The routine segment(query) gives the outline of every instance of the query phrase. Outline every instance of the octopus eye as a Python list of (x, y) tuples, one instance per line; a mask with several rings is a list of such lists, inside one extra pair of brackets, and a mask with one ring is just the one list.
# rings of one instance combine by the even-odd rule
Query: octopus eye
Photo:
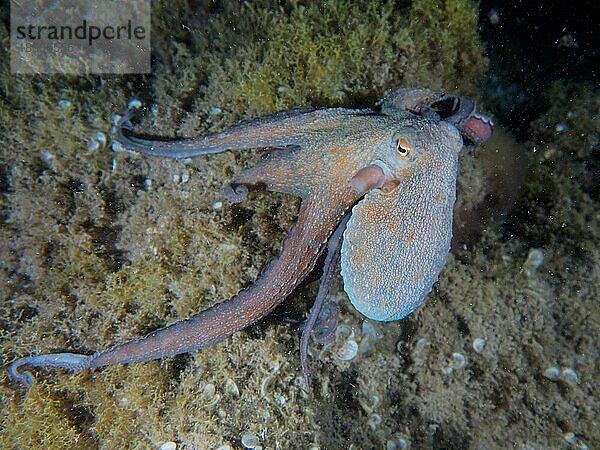
[(412, 149), (406, 138), (400, 137), (396, 142), (396, 150), (398, 154), (402, 157), (406, 157), (411, 153)]

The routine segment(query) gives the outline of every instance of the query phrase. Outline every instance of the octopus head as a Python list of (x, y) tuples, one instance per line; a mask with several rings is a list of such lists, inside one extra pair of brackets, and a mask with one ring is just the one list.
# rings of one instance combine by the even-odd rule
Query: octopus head
[(400, 126), (389, 136), (389, 140), (384, 143), (375, 163), (384, 172), (388, 187), (394, 187), (392, 180), (401, 180), (412, 176), (423, 170), (430, 170), (448, 164), (457, 159), (460, 151), (463, 146), (463, 141), (461, 133), (454, 125), (444, 121), (436, 122), (426, 118), (412, 118), (410, 126)]

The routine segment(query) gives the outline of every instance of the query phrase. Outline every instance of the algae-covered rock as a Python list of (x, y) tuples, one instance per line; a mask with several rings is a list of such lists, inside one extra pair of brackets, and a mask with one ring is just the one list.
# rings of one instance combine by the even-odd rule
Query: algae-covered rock
[[(142, 76), (18, 76), (1, 66), (0, 99), (2, 219), (1, 235), (2, 351), (4, 364), (21, 355), (70, 350), (89, 353), (143, 334), (221, 301), (258, 277), (266, 261), (278, 252), (280, 243), (296, 215), (298, 200), (283, 195), (256, 193), (241, 205), (229, 205), (218, 193), (219, 186), (258, 158), (258, 152), (229, 153), (185, 161), (172, 161), (111, 152), (97, 133), (108, 135), (112, 115), (123, 110), (131, 97), (141, 98), (145, 107), (138, 122), (144, 131), (174, 137), (221, 130), (237, 120), (295, 106), (369, 106), (388, 89), (411, 84), (438, 88), (478, 98), (477, 83), (486, 66), (478, 36), (475, 5), (467, 0), (407, 2), (195, 2), (153, 3), (153, 73)], [(595, 291), (581, 277), (597, 282), (598, 228), (585, 227), (595, 201), (581, 193), (576, 210), (542, 187), (549, 170), (554, 178), (548, 190), (569, 197), (583, 181), (569, 176), (579, 161), (558, 167), (550, 157), (529, 177), (515, 220), (516, 237), (508, 227), (487, 229), (469, 251), (451, 259), (437, 287), (420, 310), (402, 322), (377, 326), (384, 338), (377, 343), (338, 291), (344, 327), (330, 347), (311, 346), (310, 367), (316, 394), (309, 396), (302, 390), (297, 338), (292, 327), (268, 320), (203, 351), (159, 361), (107, 368), (75, 375), (56, 370), (35, 370), (36, 386), (26, 392), (2, 373), (2, 431), (0, 445), (4, 448), (151, 448), (172, 441), (182, 448), (241, 448), (243, 436), (257, 438), (262, 448), (384, 448), (468, 447), (503, 446), (510, 427), (512, 442), (554, 444), (569, 430), (589, 443), (598, 442), (589, 395), (595, 376), (593, 339), (598, 310), (592, 303)], [(519, 268), (532, 242), (549, 256), (534, 278), (524, 277)], [(574, 367), (581, 383), (573, 386), (546, 380), (541, 375), (549, 364)], [(288, 299), (283, 316), (294, 308), (306, 312), (316, 290), (310, 285)], [(357, 356), (348, 362), (335, 357), (350, 332), (359, 346)], [(590, 132), (592, 108), (587, 102), (576, 123)], [(469, 348), (474, 338), (486, 338), (486, 348), (477, 355)], [(576, 229), (547, 224), (548, 211)], [(456, 351), (466, 356), (466, 364), (449, 372)], [(544, 127), (536, 124), (533, 145), (539, 149)], [(568, 146), (588, 146), (574, 132)], [(561, 153), (565, 142), (543, 137)], [(526, 199), (536, 206), (525, 221)], [(9, 28), (3, 20), (0, 35), (6, 42)], [(591, 233), (591, 240), (581, 242), (581, 230)], [(582, 247), (582, 254), (565, 252)], [(7, 46), (0, 49), (7, 61)]]

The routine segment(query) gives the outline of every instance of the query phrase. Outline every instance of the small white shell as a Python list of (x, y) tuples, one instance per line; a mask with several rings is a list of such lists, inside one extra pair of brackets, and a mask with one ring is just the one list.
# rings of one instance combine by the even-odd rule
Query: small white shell
[(260, 446), (260, 440), (258, 436), (252, 435), (246, 434), (248, 435), (243, 435), (241, 439), (241, 442), (244, 447), (248, 449), (255, 450), (262, 449), (262, 446)]
[(544, 254), (542, 250), (537, 248), (530, 249), (526, 260), (523, 265), (523, 269), (528, 277), (532, 277), (535, 271), (543, 264), (544, 260)]
[(382, 423), (382, 419), (380, 415), (376, 414), (372, 414), (369, 419), (367, 423), (367, 426), (370, 430), (375, 431), (378, 426)]
[(486, 344), (486, 342), (484, 339), (480, 338), (477, 338), (473, 340), (472, 347), (475, 352), (480, 353), (484, 348)]
[(426, 347), (429, 343), (425, 338), (422, 338), (418, 340), (415, 345), (415, 351), (419, 352), (425, 349)]
[(128, 108), (131, 109), (138, 109), (142, 106), (142, 102), (138, 99), (134, 98), (128, 102)]
[(558, 379), (560, 375), (560, 371), (559, 368), (555, 367), (548, 367), (544, 372), (544, 377), (545, 377), (550, 380), (554, 381)]
[(542, 250), (537, 248), (530, 249), (526, 260), (525, 265), (533, 269), (537, 269), (543, 264), (544, 258), (544, 254)]
[(380, 340), (384, 337), (382, 333), (378, 330), (376, 326), (369, 322), (370, 321), (364, 320), (362, 326), (362, 333), (364, 336), (374, 340)]
[(95, 136), (95, 140), (103, 147), (106, 145), (107, 139), (106, 134), (100, 131), (98, 131)]
[(453, 360), (454, 360), (453, 364), (455, 368), (460, 369), (461, 369), (465, 367), (467, 363), (465, 356), (458, 352), (454, 352), (456, 353), (453, 353)]
[(337, 358), (343, 361), (349, 361), (355, 358), (358, 353), (358, 346), (357, 342), (353, 339), (347, 339), (344, 343), (339, 350), (335, 353)]
[(209, 383), (205, 385), (202, 390), (203, 395), (209, 398), (213, 397), (215, 395), (216, 391), (214, 384), (210, 383)]
[(170, 441), (162, 444), (159, 448), (159, 450), (176, 450), (177, 446), (176, 442)]
[(110, 147), (113, 152), (124, 152), (125, 150), (125, 149), (121, 143), (114, 141), (112, 141)]
[(563, 435), (563, 436), (565, 440), (566, 441), (570, 444), (574, 444), (576, 441), (576, 437), (575, 433), (571, 432), (568, 432)]
[(441, 370), (444, 375), (450, 375), (452, 374), (454, 370), (452, 366), (448, 366), (441, 369)]
[(275, 400), (281, 407), (285, 407), (286, 403), (286, 398), (283, 396), (277, 393), (274, 393), (273, 396)]
[(579, 384), (580, 380), (578, 375), (573, 368), (564, 368), (562, 371), (562, 376), (564, 380), (565, 381), (572, 384)]
[(66, 99), (60, 99), (59, 101), (58, 99), (57, 106), (60, 108), (64, 110), (68, 109), (72, 106), (72, 102), (70, 100)]
[(236, 398), (240, 396), (239, 388), (238, 387), (234, 380), (228, 378), (225, 383), (225, 393), (226, 393)]
[(50, 169), (53, 170), (55, 166), (56, 159), (54, 155), (48, 151), (44, 150), (40, 151), (40, 156), (45, 166)]
[(562, 123), (558, 123), (555, 127), (555, 131), (558, 133), (563, 133), (569, 129), (569, 128), (566, 124), (561, 122)]
[(93, 139), (88, 142), (87, 148), (87, 152), (90, 153), (95, 151), (99, 149), (100, 147), (100, 142), (97, 141), (99, 140)]
[(402, 437), (398, 437), (398, 438), (393, 440), (391, 439), (386, 442), (386, 450), (404, 450), (408, 448), (408, 444), (407, 440)]

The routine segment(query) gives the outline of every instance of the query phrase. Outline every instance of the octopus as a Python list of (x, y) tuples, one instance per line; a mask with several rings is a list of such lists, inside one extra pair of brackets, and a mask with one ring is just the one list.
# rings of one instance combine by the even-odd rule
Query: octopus
[(324, 341), (334, 328), (338, 310), (325, 302), (332, 279), (340, 271), (345, 292), (355, 309), (369, 319), (382, 322), (397, 321), (407, 316), (419, 306), (431, 290), (446, 262), (450, 250), (459, 156), (466, 149), (482, 144), (493, 134), (492, 120), (477, 111), (474, 101), (446, 93), (420, 88), (405, 88), (387, 93), (372, 109), (323, 108), (319, 109), (294, 109), (239, 123), (222, 132), (194, 138), (175, 140), (144, 139), (131, 133), (131, 107), (113, 127), (113, 144), (130, 151), (158, 157), (189, 158), (232, 150), (270, 148), (259, 163), (235, 176), (221, 191), (232, 202), (241, 202), (251, 189), (262, 188), (301, 197), (301, 204), (297, 220), (285, 238), (279, 256), (269, 262), (255, 282), (232, 297), (192, 316), (138, 338), (90, 355), (71, 353), (44, 354), (16, 359), (7, 368), (11, 378), (29, 387), (35, 381), (30, 372), (17, 370), (23, 366), (66, 369), (74, 372), (111, 365), (148, 361), (202, 349), (264, 318), (286, 299), (314, 268), (321, 255), (326, 252), (325, 265), (316, 301), (302, 330), (300, 356), (305, 385), (308, 391), (307, 348), (312, 331), (316, 325)]

